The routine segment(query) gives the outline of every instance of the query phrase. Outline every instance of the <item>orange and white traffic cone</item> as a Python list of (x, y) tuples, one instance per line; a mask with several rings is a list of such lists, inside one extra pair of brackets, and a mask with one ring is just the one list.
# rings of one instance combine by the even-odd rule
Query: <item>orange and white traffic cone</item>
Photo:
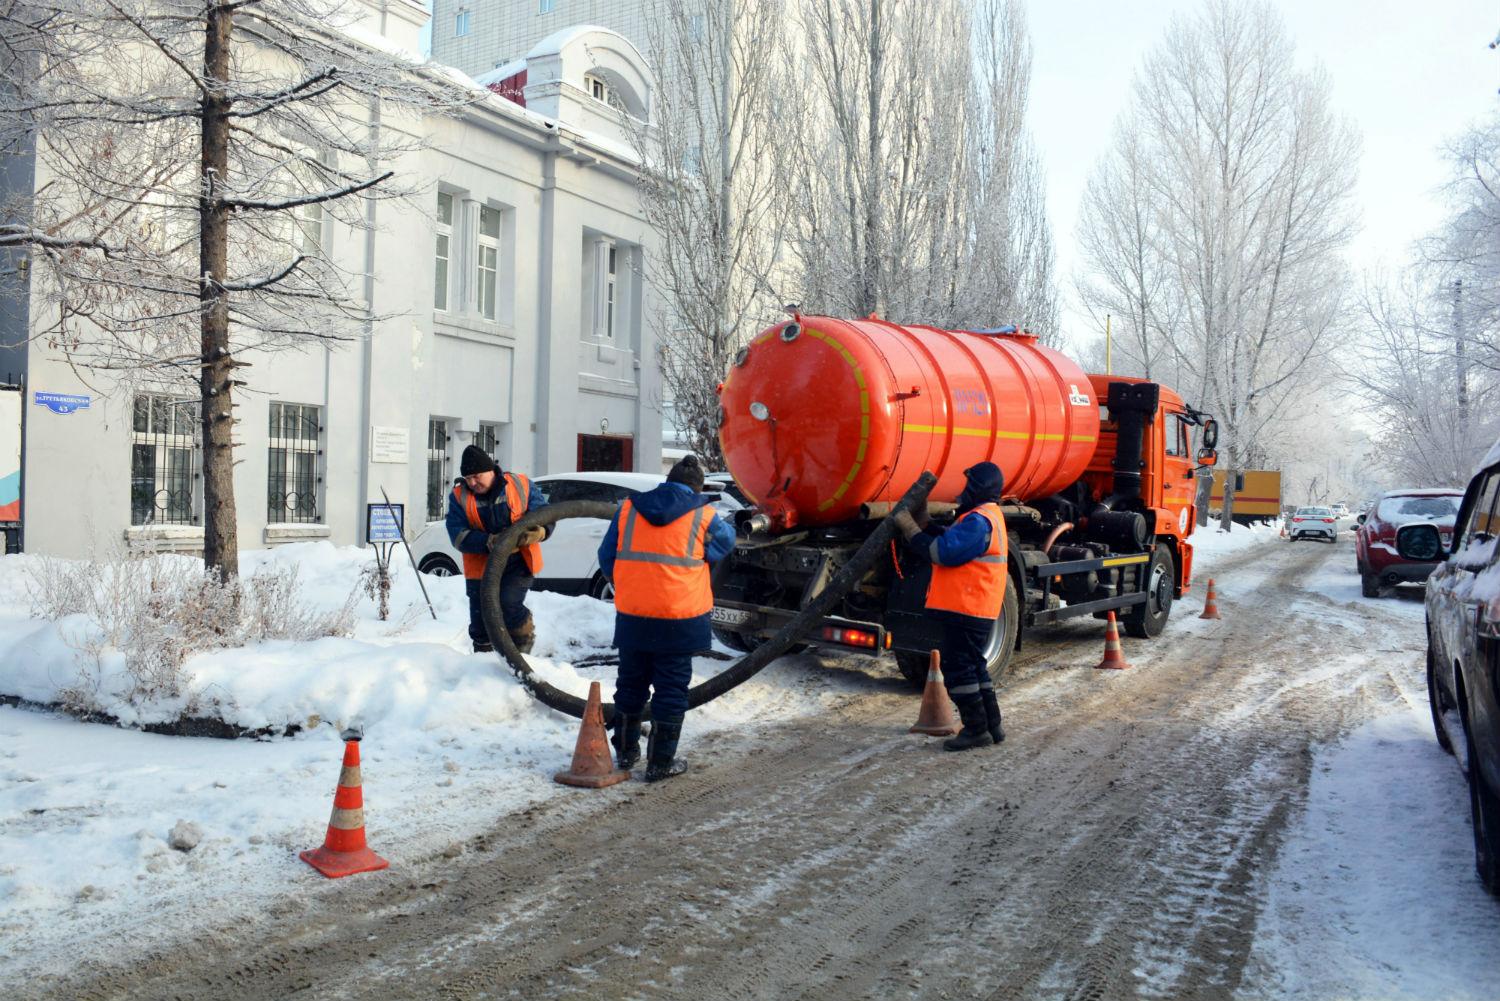
[(1208, 580), (1205, 608), (1198, 618), (1209, 619), (1221, 619), (1216, 602), (1216, 596), (1213, 578)]
[(1114, 613), (1110, 610), (1108, 617), (1104, 657), (1095, 669), (1125, 669), (1131, 667), (1123, 658), (1118, 628)]
[(331, 879), (352, 874), (386, 868), (390, 864), (367, 847), (362, 804), (362, 782), (359, 755), (359, 738), (346, 739), (343, 763), (324, 845), (318, 849), (301, 852), (299, 857)]
[(939, 736), (948, 736), (956, 733), (958, 729), (954, 720), (951, 703), (942, 680), (939, 651), (935, 649), (930, 652), (929, 670), (925, 684), (918, 719), (908, 732)]
[(600, 788), (628, 780), (632, 773), (615, 768), (612, 750), (604, 724), (599, 681), (592, 681), (574, 753), (569, 771), (554, 774), (554, 781), (577, 787)]

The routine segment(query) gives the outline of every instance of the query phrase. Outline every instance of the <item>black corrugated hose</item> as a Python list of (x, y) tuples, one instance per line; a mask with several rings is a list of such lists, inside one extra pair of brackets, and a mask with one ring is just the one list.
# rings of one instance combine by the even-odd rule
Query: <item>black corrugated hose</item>
[[(689, 708), (699, 707), (746, 681), (795, 644), (857, 584), (897, 530), (892, 518), (897, 511), (910, 511), (924, 500), (937, 479), (931, 472), (924, 472), (823, 590), (778, 633), (720, 673), (689, 689)], [(584, 699), (563, 691), (535, 676), (505, 629), (499, 601), (499, 586), (503, 569), (521, 533), (530, 527), (551, 525), (565, 518), (583, 517), (613, 519), (619, 507), (594, 501), (567, 501), (541, 507), (525, 515), (492, 541), (490, 558), (481, 582), (481, 608), (484, 624), (498, 653), (507, 661), (524, 687), (543, 704), (578, 719), (584, 714)], [(613, 703), (603, 704), (606, 723), (613, 717)]]

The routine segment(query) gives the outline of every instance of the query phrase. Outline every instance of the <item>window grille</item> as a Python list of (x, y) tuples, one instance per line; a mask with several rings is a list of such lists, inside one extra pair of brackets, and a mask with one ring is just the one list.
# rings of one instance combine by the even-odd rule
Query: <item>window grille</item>
[(492, 458), (496, 458), (499, 440), (499, 424), (481, 422), (475, 435), (474, 444), (481, 449)]
[(448, 421), (440, 419), (430, 419), (427, 448), (428, 481), (427, 486), (427, 520), (441, 520), (446, 514), (446, 499), (449, 485), (447, 443), (448, 439)]
[(268, 497), (267, 520), (271, 523), (316, 523), (321, 521), (319, 460), (322, 454), (320, 446), (322, 429), (320, 407), (272, 402), (269, 413), (268, 442)]
[(131, 523), (135, 525), (160, 524), (198, 524), (201, 452), (199, 444), (197, 411), (201, 401), (154, 395), (139, 395), (134, 398), (131, 453)]

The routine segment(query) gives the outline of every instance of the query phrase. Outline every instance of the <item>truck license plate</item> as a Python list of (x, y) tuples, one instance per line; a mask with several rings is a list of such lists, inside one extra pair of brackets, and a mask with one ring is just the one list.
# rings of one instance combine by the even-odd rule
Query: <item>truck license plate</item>
[(727, 625), (736, 625), (743, 624), (751, 617), (751, 613), (743, 610), (714, 606), (711, 610), (710, 616), (712, 622)]

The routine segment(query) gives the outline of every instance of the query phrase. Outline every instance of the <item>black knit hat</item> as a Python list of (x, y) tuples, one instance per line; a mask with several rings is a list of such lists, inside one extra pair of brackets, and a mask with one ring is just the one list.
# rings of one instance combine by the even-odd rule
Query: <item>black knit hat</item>
[(687, 486), (696, 493), (701, 492), (704, 482), (704, 473), (696, 457), (689, 453), (676, 463), (668, 474), (667, 478), (668, 482), (678, 483)]
[(473, 444), (467, 446), (462, 454), (460, 466), (460, 474), (465, 477), (476, 474), (496, 470), (496, 464), (486, 452)]

